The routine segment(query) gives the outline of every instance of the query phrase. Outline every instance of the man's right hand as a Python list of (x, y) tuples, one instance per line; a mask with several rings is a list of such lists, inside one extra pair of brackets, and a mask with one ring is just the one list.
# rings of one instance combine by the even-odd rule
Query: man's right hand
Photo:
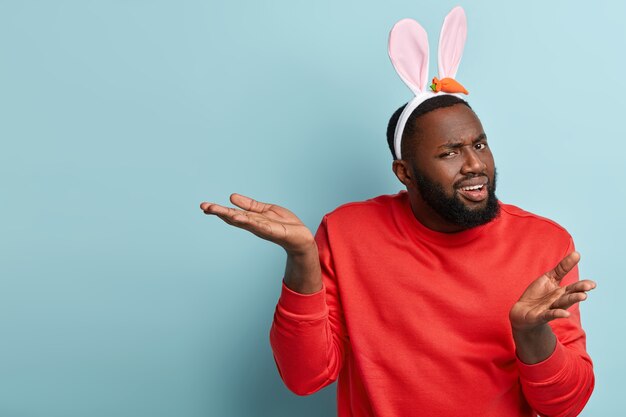
[(231, 225), (247, 230), (264, 239), (277, 244), (284, 248), (288, 255), (284, 281), (289, 288), (299, 293), (312, 293), (320, 290), (322, 285), (320, 268), (317, 247), (313, 234), (294, 213), (285, 208), (272, 204), (263, 203), (239, 194), (231, 194), (230, 201), (240, 209), (225, 207), (214, 203), (204, 202), (200, 204), (200, 208), (207, 214), (214, 215)]
[(240, 209), (225, 207), (214, 203), (202, 202), (200, 208), (207, 214), (213, 214), (229, 224), (249, 231), (258, 236), (281, 246), (290, 254), (298, 255), (308, 251), (314, 242), (314, 238), (311, 232), (294, 213), (285, 208), (271, 204), (263, 203), (239, 194), (231, 194), (230, 201)]

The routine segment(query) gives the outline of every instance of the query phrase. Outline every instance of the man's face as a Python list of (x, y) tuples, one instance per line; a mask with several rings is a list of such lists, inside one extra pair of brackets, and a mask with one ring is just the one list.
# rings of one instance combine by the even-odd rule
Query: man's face
[(435, 110), (420, 116), (417, 142), (413, 154), (407, 158), (412, 171), (415, 185), (423, 201), (447, 222), (462, 228), (469, 228), (484, 224), (494, 219), (499, 214), (499, 206), (495, 195), (496, 181), (496, 174), (493, 156), (488, 146), (486, 136), (479, 120), (473, 111), (462, 103), (452, 106)]

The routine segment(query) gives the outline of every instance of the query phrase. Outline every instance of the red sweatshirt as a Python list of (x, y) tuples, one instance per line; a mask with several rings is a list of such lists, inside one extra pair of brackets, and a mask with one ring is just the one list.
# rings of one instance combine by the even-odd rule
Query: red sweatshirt
[[(501, 204), (501, 216), (485, 225), (455, 234), (438, 233), (423, 226), (412, 214), (407, 192), (382, 196), (370, 200), (343, 205), (324, 217), (316, 234), (324, 286), (319, 292), (307, 295), (294, 292), (283, 285), (269, 338), (281, 377), (292, 391), (301, 395), (310, 394), (337, 380), (338, 417), (470, 416), (474, 417), (545, 416), (576, 416), (582, 409), (593, 391), (594, 379), (591, 360), (585, 349), (585, 334), (581, 327), (578, 305), (571, 308), (571, 317), (550, 322), (558, 340), (555, 351), (545, 361), (532, 365), (523, 364), (516, 356), (508, 315), (510, 309), (531, 282), (553, 267), (574, 248), (570, 235), (556, 223), (509, 205)], [(567, 285), (579, 279), (577, 267), (563, 279), (562, 285)]]

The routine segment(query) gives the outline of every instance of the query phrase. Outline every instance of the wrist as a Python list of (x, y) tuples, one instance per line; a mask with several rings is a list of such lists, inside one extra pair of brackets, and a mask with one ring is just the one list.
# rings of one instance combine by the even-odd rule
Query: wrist
[(546, 359), (551, 355), (555, 348), (557, 339), (549, 325), (546, 323), (539, 326), (526, 329), (512, 328), (512, 333), (516, 348), (517, 356), (523, 363), (530, 364), (538, 363)]
[(304, 280), (290, 279), (286, 276), (283, 280), (284, 285), (290, 290), (296, 293), (303, 295), (308, 295), (317, 293), (322, 290), (323, 284), (321, 280)]
[(305, 242), (293, 247), (288, 248), (284, 248), (288, 256), (289, 257), (295, 260), (315, 258), (316, 260), (318, 256), (318, 251), (316, 241), (312, 238)]
[(322, 281), (319, 255), (316, 243), (313, 241), (307, 248), (303, 247), (296, 251), (288, 251), (285, 274), (283, 281), (286, 286), (293, 291), (303, 294), (311, 294), (322, 290)]
[(551, 328), (548, 323), (543, 323), (538, 325), (532, 326), (525, 326), (515, 325), (511, 322), (511, 327), (513, 334), (517, 334), (518, 336), (530, 339), (537, 337), (540, 337), (540, 335), (548, 331), (551, 331)]

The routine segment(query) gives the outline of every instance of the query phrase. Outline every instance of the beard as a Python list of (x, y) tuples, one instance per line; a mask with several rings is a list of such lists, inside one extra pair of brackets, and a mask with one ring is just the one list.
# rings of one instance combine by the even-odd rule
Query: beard
[[(416, 184), (422, 198), (436, 213), (448, 222), (466, 229), (471, 228), (485, 224), (496, 218), (500, 212), (500, 207), (495, 193), (496, 185), (496, 172), (494, 167), (494, 172), (493, 181), (489, 181), (486, 185), (488, 189), (488, 195), (486, 205), (481, 208), (471, 209), (463, 202), (455, 187), (454, 193), (451, 197), (447, 195), (442, 185), (432, 180), (416, 167), (412, 165), (412, 169), (416, 180)], [(473, 175), (464, 177), (461, 181), (464, 181), (482, 175)]]

